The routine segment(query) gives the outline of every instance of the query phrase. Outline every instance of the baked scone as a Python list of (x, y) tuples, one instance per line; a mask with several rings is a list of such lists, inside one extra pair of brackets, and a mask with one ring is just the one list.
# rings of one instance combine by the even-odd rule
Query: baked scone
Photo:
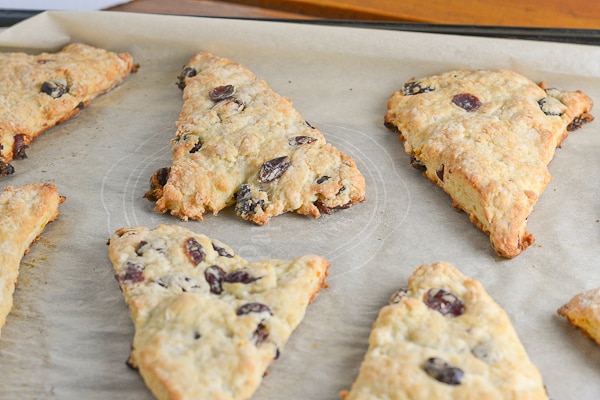
[(424, 170), (425, 175), (452, 197), (454, 206), (465, 211), (476, 226), (489, 235), (491, 243), (498, 255), (512, 259), (534, 242), (534, 237), (526, 229), (527, 218), (551, 177), (547, 167), (553, 157), (556, 148), (572, 130), (593, 119), (589, 113), (593, 104), (591, 99), (581, 91), (570, 92), (549, 88), (543, 83), (538, 85), (522, 75), (507, 70), (491, 71), (486, 70), (470, 71), (459, 70), (419, 79), (411, 79), (389, 99), (384, 120), (386, 127), (399, 132), (406, 152), (410, 155), (411, 165)]
[(600, 288), (596, 288), (577, 294), (569, 301), (557, 310), (558, 315), (565, 317), (573, 325), (578, 328), (586, 335), (595, 341), (600, 345)]
[(156, 202), (155, 210), (162, 213), (169, 212), (185, 221), (189, 218), (201, 220), (204, 213), (211, 211), (216, 214), (225, 207), (235, 204), (235, 212), (244, 219), (262, 225), (272, 217), (287, 212), (294, 212), (316, 218), (322, 214), (349, 207), (365, 198), (365, 181), (354, 160), (328, 143), (318, 129), (307, 123), (293, 106), (290, 100), (274, 92), (269, 86), (240, 64), (202, 52), (194, 56), (184, 68), (179, 78), (179, 87), (183, 89), (183, 106), (176, 124), (176, 136), (171, 142), (172, 166), (159, 169), (151, 179), (151, 187), (144, 197)]
[(506, 313), (486, 292), (480, 283), (465, 276), (449, 263), (441, 262), (419, 266), (408, 280), (408, 287), (393, 295), (388, 305), (382, 308), (370, 334), (368, 350), (350, 392), (343, 392), (341, 397), (347, 400), (386, 399), (394, 400), (407, 399), (454, 399), (458, 400), (467, 399), (548, 399), (539, 371), (531, 362)]
[(63, 202), (65, 198), (60, 196), (56, 187), (50, 183), (35, 183), (17, 187), (6, 186), (0, 194), (0, 325), (0, 329), (5, 325), (7, 316), (13, 306), (13, 296), (17, 283), (20, 264), (24, 255), (28, 253), (30, 246), (41, 234), (46, 225), (56, 219), (59, 213), (59, 204)]
[(181, 227), (162, 225), (155, 228), (137, 227), (119, 229), (109, 240), (109, 254), (134, 323), (135, 332), (129, 364), (138, 370), (147, 385), (158, 399), (196, 399), (241, 400), (250, 398), (258, 387), (270, 363), (277, 358), (291, 334), (303, 319), (308, 306), (325, 284), (329, 263), (321, 257), (308, 255), (289, 261), (271, 259), (255, 262), (248, 262), (223, 243)]
[(0, 176), (12, 174), (15, 170), (9, 162), (14, 159), (22, 159), (26, 157), (25, 150), (32, 140), (48, 129), (74, 116), (94, 98), (123, 82), (135, 68), (132, 56), (126, 52), (118, 54), (102, 49), (79, 43), (74, 43), (66, 46), (56, 53), (43, 53), (35, 55), (17, 52), (0, 54)]

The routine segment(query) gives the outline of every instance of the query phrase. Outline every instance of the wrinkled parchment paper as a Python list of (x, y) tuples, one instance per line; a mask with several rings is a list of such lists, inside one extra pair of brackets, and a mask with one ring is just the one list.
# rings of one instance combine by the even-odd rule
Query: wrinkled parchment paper
[[(54, 182), (65, 197), (58, 220), (51, 224), (24, 259), (14, 305), (0, 340), (0, 399), (152, 399), (139, 375), (125, 365), (134, 331), (108, 257), (107, 239), (117, 228), (134, 225), (180, 224), (226, 242), (248, 260), (294, 257), (315, 252), (332, 262), (328, 288), (322, 291), (257, 392), (254, 399), (339, 399), (338, 392), (351, 386), (364, 355), (371, 326), (390, 294), (404, 283), (417, 265), (442, 260), (451, 262), (465, 274), (481, 281), (487, 290), (508, 313), (533, 362), (539, 367), (552, 400), (597, 399), (600, 394), (600, 348), (557, 315), (555, 310), (577, 293), (600, 285), (600, 156), (600, 119), (571, 134), (558, 151), (550, 167), (553, 178), (528, 221), (537, 243), (513, 260), (498, 259), (492, 251), (487, 237), (473, 226), (465, 215), (452, 209), (450, 198), (410, 166), (399, 140), (382, 123), (388, 97), (408, 79), (455, 69), (508, 68), (563, 90), (581, 89), (600, 101), (600, 47), (304, 25), (289, 23), (95, 12), (46, 12), (0, 33), (0, 50), (53, 51), (74, 40), (132, 54), (141, 67), (124, 85), (94, 101), (74, 119), (55, 127), (32, 143), (26, 160), (13, 162), (17, 173), (2, 180), (1, 185), (18, 185), (41, 180)], [(242, 221), (229, 210), (201, 221), (186, 222), (153, 212), (153, 204), (142, 198), (152, 172), (171, 163), (168, 146), (182, 102), (175, 80), (183, 65), (199, 49), (243, 63), (278, 92), (291, 98), (305, 119), (322, 130), (331, 143), (354, 157), (367, 180), (367, 202), (317, 220), (294, 215), (278, 216), (261, 228)]]

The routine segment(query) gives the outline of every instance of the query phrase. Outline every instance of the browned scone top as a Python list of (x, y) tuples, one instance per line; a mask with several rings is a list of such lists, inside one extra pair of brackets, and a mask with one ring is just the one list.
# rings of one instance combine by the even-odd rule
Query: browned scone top
[(271, 362), (279, 356), (291, 334), (302, 321), (309, 305), (325, 285), (330, 262), (315, 255), (300, 256), (292, 260), (266, 259), (249, 263), (223, 242), (178, 226), (161, 225), (152, 229), (140, 226), (120, 229), (109, 240), (109, 255), (114, 267), (116, 277), (130, 310), (135, 328), (130, 365), (138, 370), (156, 397), (161, 400), (196, 399), (248, 400), (257, 389)]
[(276, 93), (263, 81), (242, 65), (201, 51), (191, 59), (180, 76), (179, 85), (183, 90), (183, 106), (176, 124), (176, 135), (171, 144), (173, 162), (171, 167), (159, 170), (152, 179), (151, 188), (145, 197), (156, 202), (157, 212), (168, 212), (183, 219), (201, 219), (204, 213), (211, 211), (215, 214), (227, 206), (235, 205), (236, 214), (261, 226), (272, 217), (289, 211), (317, 218), (322, 214), (349, 207), (365, 199), (365, 181), (353, 158), (332, 146), (318, 129), (305, 121), (288, 99)]
[(390, 298), (389, 304), (382, 308), (373, 326), (369, 339), (369, 347), (362, 363), (357, 377), (350, 390), (341, 393), (344, 400), (401, 399), (427, 400), (432, 399), (458, 400), (469, 399), (503, 400), (548, 400), (542, 377), (536, 366), (532, 363), (507, 314), (489, 295), (481, 283), (463, 275), (457, 268), (446, 262), (420, 265), (409, 279), (407, 287), (399, 291)]
[(74, 43), (66, 46), (56, 53), (43, 53), (34, 55), (18, 52), (0, 53), (0, 146), (0, 176), (15, 172), (9, 162), (14, 159), (26, 158), (25, 150), (33, 139), (48, 129), (72, 117), (97, 96), (108, 91), (121, 83), (137, 68), (131, 55), (127, 53), (117, 53), (80, 43)]
[(59, 213), (59, 205), (66, 199), (59, 195), (56, 185), (49, 183), (41, 182), (20, 186), (6, 186), (0, 194), (0, 325), (1, 329), (6, 322), (6, 318), (13, 306), (13, 295), (17, 282), (20, 264), (23, 257), (28, 252), (31, 245), (41, 234), (47, 224), (55, 220)]
[(556, 147), (566, 138), (568, 132), (593, 119), (589, 113), (593, 104), (591, 99), (582, 91), (564, 91), (537, 84), (515, 72), (506, 70), (492, 71), (483, 70), (471, 71), (458, 70), (419, 79), (411, 79), (390, 97), (384, 119), (385, 125), (399, 132), (406, 153), (410, 155), (412, 166), (424, 170), (425, 175), (452, 197), (454, 206), (465, 211), (473, 223), (490, 236), (491, 245), (500, 256), (514, 258), (535, 241), (533, 235), (526, 230), (527, 219), (551, 177), (547, 167), (554, 155)]

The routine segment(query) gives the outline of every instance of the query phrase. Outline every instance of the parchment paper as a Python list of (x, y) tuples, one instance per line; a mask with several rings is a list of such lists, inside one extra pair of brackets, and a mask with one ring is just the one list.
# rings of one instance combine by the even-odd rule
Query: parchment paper
[[(388, 97), (408, 79), (455, 69), (509, 68), (560, 89), (581, 90), (600, 100), (600, 47), (319, 26), (288, 23), (94, 12), (52, 12), (42, 14), (0, 33), (0, 50), (56, 50), (67, 42), (79, 41), (133, 54), (141, 68), (124, 85), (94, 101), (74, 119), (55, 127), (32, 143), (26, 160), (13, 162), (17, 173), (2, 180), (1, 185), (18, 185), (41, 180), (54, 182), (66, 199), (57, 222), (51, 223), (23, 261), (14, 307), (0, 338), (0, 399), (152, 399), (138, 373), (125, 366), (134, 330), (108, 258), (107, 239), (117, 228), (134, 225), (180, 224), (226, 242), (246, 259), (290, 258), (309, 253), (321, 254), (332, 262), (328, 288), (321, 293), (256, 392), (255, 399), (338, 399), (338, 391), (350, 388), (364, 355), (371, 326), (390, 294), (403, 284), (418, 265), (441, 260), (451, 262), (465, 274), (481, 281), (487, 290), (508, 313), (533, 362), (539, 367), (552, 400), (597, 399), (600, 395), (600, 347), (556, 315), (556, 309), (578, 292), (600, 286), (600, 199), (597, 188), (600, 175), (600, 119), (572, 133), (557, 152), (550, 168), (554, 178), (537, 204), (528, 225), (537, 242), (514, 260), (499, 259), (492, 251), (487, 237), (471, 224), (465, 214), (453, 210), (449, 197), (410, 166), (399, 139), (382, 125)], [(171, 163), (168, 146), (181, 105), (181, 94), (175, 83), (182, 66), (200, 49), (243, 63), (283, 95), (290, 97), (305, 119), (322, 130), (330, 142), (355, 158), (367, 181), (367, 202), (317, 220), (294, 215), (278, 216), (261, 228), (243, 221), (228, 210), (200, 221), (185, 222), (153, 211), (153, 204), (142, 198), (152, 172)]]

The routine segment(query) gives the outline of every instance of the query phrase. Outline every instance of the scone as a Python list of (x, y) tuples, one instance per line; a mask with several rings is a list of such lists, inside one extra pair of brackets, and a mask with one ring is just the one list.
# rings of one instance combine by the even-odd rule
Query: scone
[(12, 174), (15, 170), (9, 162), (14, 159), (22, 159), (26, 157), (25, 150), (32, 140), (48, 129), (74, 116), (93, 99), (123, 82), (136, 67), (130, 54), (126, 53), (117, 54), (106, 50), (79, 43), (75, 43), (66, 46), (58, 52), (33, 55), (22, 53), (0, 53), (0, 176)]
[(303, 319), (308, 306), (325, 284), (329, 263), (321, 257), (308, 255), (289, 261), (271, 259), (255, 262), (248, 262), (223, 243), (181, 227), (161, 225), (155, 228), (137, 227), (119, 229), (109, 240), (109, 252), (119, 283), (133, 319), (135, 331), (129, 364), (138, 370), (148, 386), (158, 399), (187, 399), (242, 400), (250, 398), (258, 387), (270, 363), (279, 356), (290, 335)]
[(13, 306), (13, 296), (17, 283), (19, 272), (20, 263), (24, 255), (28, 253), (30, 246), (41, 234), (46, 225), (56, 219), (59, 213), (59, 205), (66, 198), (59, 196), (56, 186), (50, 183), (36, 183), (17, 187), (7, 186), (0, 193), (0, 323), (0, 329), (5, 325), (7, 316)]
[(487, 293), (479, 282), (466, 277), (450, 264), (441, 262), (419, 266), (408, 281), (408, 286), (391, 297), (390, 304), (382, 308), (370, 334), (369, 347), (351, 391), (342, 393), (342, 398), (348, 400), (403, 399), (422, 400), (503, 399), (548, 399), (539, 371), (529, 359), (506, 313)]
[(365, 198), (365, 181), (352, 157), (343, 153), (327, 142), (319, 130), (305, 121), (293, 107), (290, 100), (274, 92), (269, 86), (240, 64), (202, 52), (194, 56), (184, 68), (179, 79), (179, 87), (183, 89), (183, 106), (176, 124), (176, 136), (171, 142), (172, 166), (159, 169), (151, 179), (151, 187), (144, 197), (156, 202), (155, 210), (162, 213), (169, 212), (185, 221), (189, 218), (200, 220), (208, 210), (215, 214), (226, 207), (234, 205), (236, 213), (244, 219), (262, 225), (272, 217), (289, 211), (316, 218), (334, 211), (347, 208)]
[(459, 70), (420, 79), (411, 79), (389, 99), (384, 121), (386, 126), (398, 132), (413, 166), (424, 170), (425, 175), (452, 197), (454, 206), (465, 211), (476, 226), (489, 235), (491, 243), (498, 255), (509, 258), (515, 257), (534, 242), (534, 237), (526, 229), (527, 218), (551, 177), (547, 167), (554, 155), (555, 149), (566, 137), (568, 133), (594, 118), (589, 114), (593, 101), (581, 91), (568, 92), (536, 84), (527, 78), (512, 71), (465, 71)]
[(573, 325), (578, 328), (589, 337), (600, 344), (600, 288), (596, 288), (577, 294), (569, 301), (557, 310), (558, 315), (565, 317)]

